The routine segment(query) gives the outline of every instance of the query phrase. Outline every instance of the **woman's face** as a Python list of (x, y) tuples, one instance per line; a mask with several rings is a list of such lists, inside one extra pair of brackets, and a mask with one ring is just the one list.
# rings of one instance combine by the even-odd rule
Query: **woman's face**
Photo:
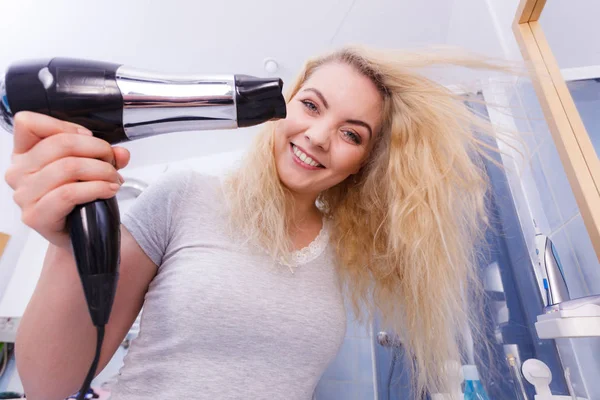
[(287, 117), (277, 122), (274, 148), (276, 164), (280, 180), (291, 191), (300, 194), (315, 195), (343, 181), (349, 176), (358, 172), (368, 155), (380, 126), (382, 103), (381, 95), (370, 79), (361, 74), (352, 67), (341, 63), (330, 63), (319, 67), (303, 85), (287, 106)]

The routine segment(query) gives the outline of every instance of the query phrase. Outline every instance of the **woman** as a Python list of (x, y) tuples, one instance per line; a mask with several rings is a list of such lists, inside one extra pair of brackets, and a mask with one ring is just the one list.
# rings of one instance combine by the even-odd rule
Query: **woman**
[[(454, 58), (439, 54), (381, 52), (362, 48), (346, 48), (309, 61), (288, 95), (288, 118), (266, 126), (241, 167), (223, 181), (190, 171), (168, 173), (144, 192), (123, 219), (120, 280), (97, 371), (107, 364), (144, 304), (140, 335), (131, 347), (113, 394), (114, 400), (196, 398), (309, 399), (326, 366), (334, 358), (343, 339), (345, 327), (344, 294), (358, 313), (366, 308), (368, 319), (379, 311), (387, 327), (401, 334), (406, 351), (412, 356), (416, 390), (444, 391), (448, 383), (443, 368), (449, 360), (461, 360), (461, 335), (470, 318), (466, 305), (469, 289), (478, 290), (474, 274), (474, 250), (484, 228), (486, 177), (481, 161), (488, 147), (473, 134), (474, 127), (491, 132), (487, 124), (467, 109), (461, 97), (415, 72), (412, 68), (444, 63), (495, 69), (495, 65), (473, 58)], [(40, 280), (20, 325), (17, 341), (17, 364), (28, 398), (60, 399), (75, 391), (84, 378), (93, 354), (95, 335), (81, 291), (64, 220), (75, 204), (114, 196), (122, 179), (116, 170), (128, 165), (129, 152), (90, 136), (85, 129), (41, 115), (22, 113), (16, 115), (13, 163), (6, 175), (25, 222), (51, 242)]]

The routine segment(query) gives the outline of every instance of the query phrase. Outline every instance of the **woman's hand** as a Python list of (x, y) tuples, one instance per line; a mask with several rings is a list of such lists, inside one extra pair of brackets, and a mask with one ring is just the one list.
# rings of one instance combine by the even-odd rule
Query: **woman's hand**
[(123, 180), (117, 170), (123, 168), (128, 164), (130, 157), (129, 151), (121, 147), (113, 147), (105, 141), (92, 136), (90, 131), (78, 125), (33, 112), (19, 112), (14, 117), (14, 147), (10, 166), (5, 175), (5, 180), (14, 191), (13, 199), (21, 209), (21, 221), (38, 232), (51, 243), (59, 247), (70, 249), (70, 239), (66, 224), (66, 218), (76, 205), (115, 196)]

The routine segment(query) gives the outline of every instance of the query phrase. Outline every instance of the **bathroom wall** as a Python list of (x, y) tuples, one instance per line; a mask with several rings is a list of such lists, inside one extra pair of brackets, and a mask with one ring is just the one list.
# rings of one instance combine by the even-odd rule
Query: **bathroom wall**
[[(600, 293), (600, 264), (593, 248), (554, 143), (545, 120), (540, 118), (541, 110), (530, 82), (521, 79), (517, 86), (517, 93), (523, 107), (526, 111), (532, 134), (530, 142), (537, 151), (530, 164), (536, 187), (540, 193), (541, 206), (532, 215), (537, 220), (544, 221), (540, 215), (537, 219), (536, 214), (543, 212), (546, 218), (544, 225), (540, 221), (540, 227), (554, 242), (564, 265), (567, 282), (572, 298), (581, 297)], [(600, 374), (600, 337), (591, 339), (575, 339), (570, 341), (590, 398), (600, 398), (600, 382), (597, 378)], [(596, 127), (600, 117), (596, 112)], [(592, 113), (585, 116), (593, 117)]]
[[(536, 260), (534, 237), (537, 229), (551, 238), (556, 246), (565, 270), (567, 283), (572, 297), (579, 297), (591, 294), (600, 294), (600, 266), (593, 249), (557, 151), (546, 123), (538, 100), (529, 80), (522, 78), (514, 82), (498, 81), (483, 90), (487, 101), (496, 101), (511, 108), (491, 110), (490, 115), (492, 121), (526, 133), (522, 136), (531, 152), (530, 158), (523, 159), (509, 149), (505, 149), (511, 157), (504, 157), (511, 191), (531, 260)], [(556, 341), (564, 366), (569, 367), (577, 394), (592, 399), (600, 398), (600, 361), (597, 356), (600, 352), (600, 338), (582, 339), (561, 339)], [(572, 32), (566, 31), (556, 24), (546, 24), (544, 28), (546, 35), (556, 48), (556, 57), (564, 62), (568, 61), (575, 64), (560, 67), (578, 67), (598, 63), (598, 59), (575, 59), (572, 55), (589, 56), (600, 54), (591, 48), (594, 44), (587, 40), (574, 40), (573, 35), (593, 36), (592, 32), (585, 33), (585, 24)], [(511, 25), (520, 0), (486, 0), (505, 56), (512, 59), (520, 59), (520, 53)], [(570, 3), (554, 2), (552, 12), (566, 17), (569, 13)], [(582, 118), (595, 117), (595, 121), (584, 122), (589, 132), (598, 127), (597, 113), (588, 113), (583, 111)], [(595, 7), (594, 1), (580, 3)], [(587, 29), (596, 29), (592, 23)]]
[[(588, 70), (590, 73), (567, 82), (568, 87), (587, 131), (589, 135), (596, 154), (600, 154), (600, 118), (597, 113), (600, 109), (600, 65), (595, 67), (583, 69), (574, 70), (580, 72)], [(568, 75), (568, 70), (564, 70)]]
[[(512, 156), (504, 157), (513, 197), (531, 260), (536, 260), (534, 237), (537, 231), (547, 235), (553, 240), (564, 268), (566, 280), (572, 299), (593, 294), (600, 294), (600, 265), (593, 249), (569, 183), (531, 83), (528, 79), (520, 78), (513, 83), (499, 82), (484, 90), (486, 100), (509, 106), (509, 110), (493, 110), (489, 113), (492, 121), (523, 133), (522, 137), (529, 152), (522, 157), (505, 147), (505, 151)], [(561, 339), (556, 341), (564, 366), (570, 368), (577, 394), (591, 399), (600, 398), (600, 383), (597, 378), (600, 374), (600, 338), (580, 338), (576, 339)]]

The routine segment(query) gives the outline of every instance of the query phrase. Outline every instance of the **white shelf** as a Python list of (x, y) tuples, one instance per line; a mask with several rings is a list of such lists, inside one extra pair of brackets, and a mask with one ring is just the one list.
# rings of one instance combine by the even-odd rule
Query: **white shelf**
[(573, 317), (571, 318), (557, 318), (545, 320), (539, 320), (535, 324), (538, 335), (540, 339), (568, 338), (591, 337), (600, 336), (600, 317)]
[(595, 337), (600, 337), (600, 296), (595, 295), (566, 301), (547, 308), (546, 313), (538, 316), (535, 324), (539, 339), (570, 338)]

